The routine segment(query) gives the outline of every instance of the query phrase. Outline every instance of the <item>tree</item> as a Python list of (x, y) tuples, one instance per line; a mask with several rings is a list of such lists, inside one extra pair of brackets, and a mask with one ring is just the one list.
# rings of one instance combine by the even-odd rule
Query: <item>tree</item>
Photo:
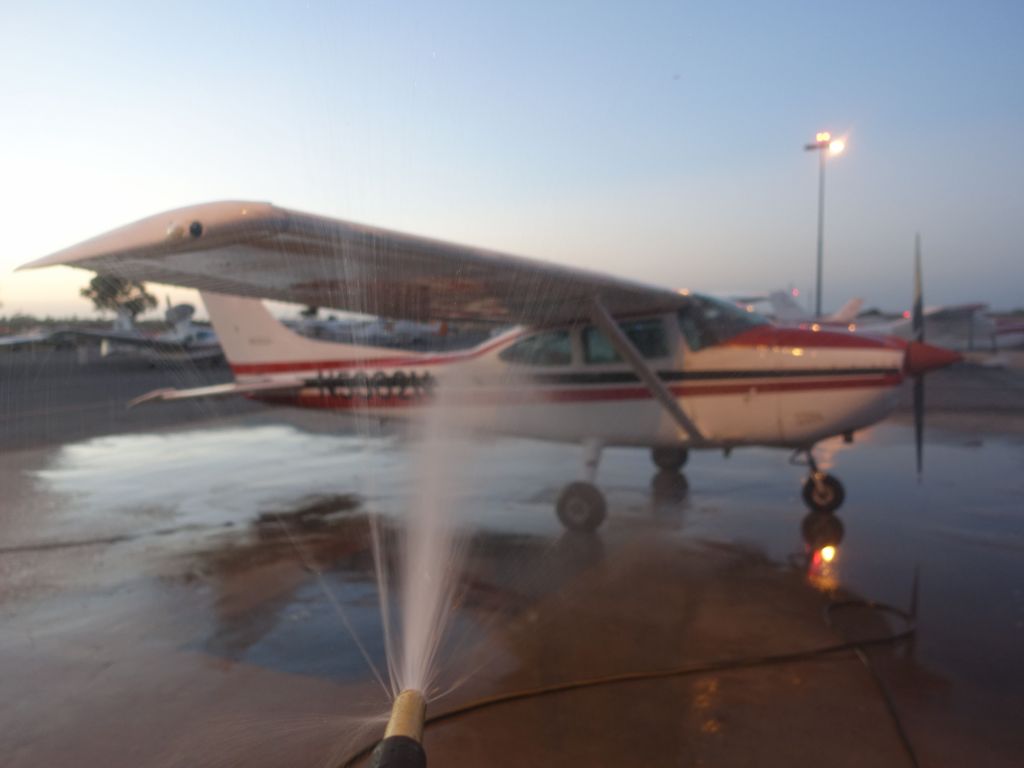
[(147, 292), (144, 283), (110, 275), (97, 274), (90, 282), (89, 286), (81, 289), (81, 296), (91, 299), (97, 310), (117, 310), (121, 307), (134, 318), (149, 309), (155, 308), (158, 304), (157, 298)]

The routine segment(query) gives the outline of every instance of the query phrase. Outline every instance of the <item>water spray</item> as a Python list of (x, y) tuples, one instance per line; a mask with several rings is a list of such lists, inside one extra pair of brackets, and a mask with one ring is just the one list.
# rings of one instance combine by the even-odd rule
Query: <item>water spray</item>
[(383, 739), (379, 743), (373, 753), (371, 764), (374, 768), (426, 768), (426, 754), (421, 745), (426, 708), (426, 702), (422, 693), (414, 690), (405, 690), (395, 699)]

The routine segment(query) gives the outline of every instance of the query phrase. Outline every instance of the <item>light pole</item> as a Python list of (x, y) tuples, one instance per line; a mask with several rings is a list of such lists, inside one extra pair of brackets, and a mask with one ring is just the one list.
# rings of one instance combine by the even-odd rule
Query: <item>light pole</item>
[(817, 248), (816, 283), (815, 298), (815, 319), (820, 318), (822, 314), (822, 277), (825, 175), (826, 155), (839, 155), (845, 148), (845, 141), (840, 138), (833, 139), (829, 132), (818, 132), (814, 142), (805, 145), (805, 151), (817, 151), (819, 155), (819, 186), (818, 209)]

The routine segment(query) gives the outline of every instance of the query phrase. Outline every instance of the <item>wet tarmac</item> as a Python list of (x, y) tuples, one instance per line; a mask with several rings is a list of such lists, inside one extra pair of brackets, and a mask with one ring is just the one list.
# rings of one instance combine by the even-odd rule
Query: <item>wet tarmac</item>
[[(129, 374), (121, 385), (91, 389), (94, 416), (73, 423), (65, 440), (56, 414), (44, 439), (25, 440), (26, 428), (13, 433), (0, 461), (0, 680), (0, 747), (9, 766), (335, 765), (379, 734), (387, 699), (334, 606), (337, 600), (377, 668), (386, 666), (368, 525), (371, 518), (397, 526), (415, 498), (414, 445), (396, 430), (247, 404), (179, 412), (181, 423), (110, 425), (103, 416), (122, 389), (151, 384)], [(880, 648), (870, 655), (922, 765), (1017, 765), (1024, 746), (1024, 512), (1024, 446), (1017, 410), (986, 410), (984, 380), (968, 370), (931, 401), (953, 403), (929, 430), (924, 479), (915, 477), (911, 427), (898, 418), (864, 433), (853, 446), (830, 441), (819, 454), (847, 486), (837, 558), (829, 565), (813, 557), (804, 538), (818, 530), (799, 502), (801, 471), (782, 452), (762, 449), (692, 456), (683, 480), (654, 473), (644, 451), (608, 450), (598, 478), (611, 503), (609, 519), (596, 537), (565, 535), (551, 510), (559, 488), (579, 473), (579, 449), (524, 440), (480, 439), (457, 477), (464, 492), (455, 513), (470, 544), (461, 602), (444, 656), (444, 680), (453, 690), (430, 709), (438, 712), (482, 696), (575, 679), (814, 648), (841, 639), (821, 618), (828, 601), (849, 593), (908, 607), (917, 573), (917, 635), (913, 647)], [(427, 729), (432, 765), (784, 765), (823, 759), (838, 765), (911, 765), (874, 678), (855, 656), (843, 656), (577, 691), (477, 712)], [(963, 397), (973, 397), (967, 430), (953, 416)], [(864, 618), (868, 633), (886, 630), (878, 615)], [(17, 407), (32, 406), (27, 386)]]
[(91, 358), (83, 364), (75, 350), (43, 347), (0, 352), (0, 450), (7, 451), (64, 443), (97, 435), (151, 430), (195, 420), (260, 411), (260, 406), (241, 398), (211, 402), (191, 401), (176, 402), (160, 409), (128, 409), (125, 404), (137, 396), (161, 387), (189, 388), (231, 381), (230, 369), (223, 364), (171, 362), (158, 366), (142, 358), (126, 356)]

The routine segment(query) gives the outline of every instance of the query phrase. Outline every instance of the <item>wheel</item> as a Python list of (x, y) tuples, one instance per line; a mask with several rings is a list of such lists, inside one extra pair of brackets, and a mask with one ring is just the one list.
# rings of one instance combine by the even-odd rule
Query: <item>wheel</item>
[(660, 469), (668, 471), (678, 471), (686, 464), (688, 457), (688, 449), (674, 446), (668, 447), (656, 447), (652, 449), (652, 459), (655, 465)]
[(813, 476), (805, 481), (802, 494), (805, 503), (812, 511), (830, 513), (839, 508), (845, 499), (845, 491), (840, 481), (833, 476), (825, 474), (820, 476), (820, 480), (816, 482)]
[(566, 528), (572, 531), (585, 532), (592, 532), (600, 526), (606, 515), (606, 502), (604, 496), (594, 485), (584, 482), (574, 482), (567, 486), (559, 496), (556, 507), (557, 516)]

